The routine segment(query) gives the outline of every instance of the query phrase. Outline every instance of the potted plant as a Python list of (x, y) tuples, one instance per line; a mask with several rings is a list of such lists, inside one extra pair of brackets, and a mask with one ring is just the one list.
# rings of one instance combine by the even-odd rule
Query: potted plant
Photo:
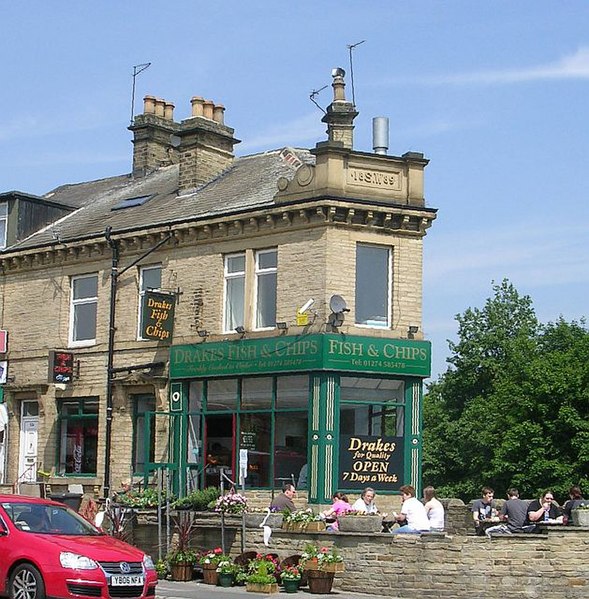
[(325, 530), (325, 523), (321, 520), (320, 516), (315, 514), (310, 508), (305, 510), (298, 510), (289, 513), (285, 513), (283, 517), (283, 529), (293, 532), (316, 531), (314, 532)]
[(194, 526), (194, 518), (189, 514), (184, 513), (174, 519), (173, 550), (165, 557), (168, 563), (170, 568), (172, 579), (178, 581), (186, 581), (192, 579), (193, 569), (197, 556), (197, 552), (189, 546), (192, 533)]
[(216, 571), (218, 575), (218, 584), (222, 587), (232, 587), (235, 581), (236, 566), (233, 562), (227, 559), (222, 559), (224, 560), (219, 561), (217, 565)]
[(319, 552), (319, 548), (315, 545), (311, 543), (307, 543), (301, 555), (300, 562), (301, 567), (305, 570), (315, 570), (319, 569), (319, 562), (318, 558)]
[(282, 570), (280, 576), (283, 585), (286, 593), (293, 593), (297, 592), (300, 584), (301, 578), (301, 571), (300, 567), (295, 565), (290, 565), (292, 566), (287, 566)]
[(218, 579), (217, 567), (220, 562), (230, 559), (224, 555), (221, 548), (217, 546), (217, 548), (203, 552), (198, 557), (198, 562), (201, 566), (203, 571), (203, 582), (206, 584), (217, 585)]
[(307, 544), (304, 551), (301, 555), (301, 564), (307, 575), (308, 579), (309, 590), (311, 593), (322, 594), (330, 593), (333, 583), (335, 572), (343, 571), (344, 567), (344, 562), (343, 558), (335, 548), (319, 547), (313, 544)]
[(230, 492), (218, 498), (215, 505), (215, 511), (227, 514), (240, 515), (247, 509), (247, 501), (244, 495), (234, 492)]
[(160, 579), (166, 579), (169, 573), (169, 566), (167, 561), (163, 559), (160, 559), (155, 562), (155, 569), (159, 580)]
[(246, 578), (246, 591), (251, 592), (256, 592), (269, 594), (278, 592), (278, 586), (275, 575), (276, 567), (275, 563), (261, 556), (250, 562), (249, 572)]
[(585, 505), (580, 505), (575, 508), (571, 510), (572, 521), (574, 526), (589, 526), (589, 504), (583, 504)]
[(322, 547), (319, 551), (318, 556), (319, 569), (328, 572), (341, 572), (345, 570), (343, 558), (337, 549), (334, 546), (330, 549), (326, 547)]

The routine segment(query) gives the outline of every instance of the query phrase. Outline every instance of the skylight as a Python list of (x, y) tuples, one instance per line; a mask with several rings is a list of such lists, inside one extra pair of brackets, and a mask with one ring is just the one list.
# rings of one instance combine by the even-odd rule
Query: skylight
[(125, 199), (111, 208), (111, 211), (124, 209), (142, 205), (144, 204), (154, 196), (152, 195), (147, 195), (143, 196), (139, 196)]

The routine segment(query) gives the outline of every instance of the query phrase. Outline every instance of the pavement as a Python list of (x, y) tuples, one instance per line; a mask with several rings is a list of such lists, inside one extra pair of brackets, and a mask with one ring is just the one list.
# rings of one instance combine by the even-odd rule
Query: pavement
[[(277, 597), (277, 595), (271, 595), (260, 593), (247, 592), (244, 586), (233, 587), (227, 588), (204, 584), (200, 579), (187, 582), (178, 582), (166, 580), (159, 580), (155, 597), (159, 599), (246, 599)], [(312, 594), (306, 589), (301, 589), (295, 595), (300, 599), (395, 599), (390, 596), (354, 593), (334, 588), (330, 594)], [(285, 598), (286, 594), (282, 589), (278, 595)]]

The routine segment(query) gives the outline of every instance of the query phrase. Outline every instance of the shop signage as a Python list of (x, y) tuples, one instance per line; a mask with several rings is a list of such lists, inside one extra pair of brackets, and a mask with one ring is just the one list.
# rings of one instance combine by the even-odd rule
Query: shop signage
[(368, 486), (375, 489), (391, 491), (398, 490), (403, 483), (403, 451), (404, 441), (403, 437), (366, 436), (361, 435), (340, 435), (339, 474), (338, 489), (356, 489)]
[(68, 384), (72, 383), (74, 374), (74, 354), (69, 352), (51, 351), (49, 353), (49, 366), (48, 379), (50, 383), (64, 384)]
[(170, 341), (173, 333), (174, 318), (175, 298), (173, 295), (154, 291), (146, 291), (143, 297), (142, 312), (142, 324), (141, 337), (144, 339), (151, 339), (161, 341)]
[(6, 330), (0, 330), (0, 353), (6, 353), (8, 350), (8, 331)]
[(428, 377), (431, 370), (431, 342), (405, 339), (389, 339), (331, 334), (316, 334), (267, 338), (172, 346), (170, 357), (170, 378), (183, 378), (290, 372), (310, 370), (334, 370), (338, 371)]

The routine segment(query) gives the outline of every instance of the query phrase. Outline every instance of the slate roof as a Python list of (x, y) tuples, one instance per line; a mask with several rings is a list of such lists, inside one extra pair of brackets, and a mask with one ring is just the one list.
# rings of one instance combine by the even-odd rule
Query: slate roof
[[(230, 168), (213, 180), (199, 188), (180, 194), (178, 190), (179, 165), (163, 167), (143, 177), (136, 178), (126, 175), (77, 184), (60, 186), (43, 197), (48, 200), (79, 209), (24, 240), (8, 248), (7, 252), (54, 244), (56, 231), (61, 241), (74, 241), (103, 235), (107, 225), (115, 232), (139, 230), (148, 227), (200, 219), (274, 205), (273, 197), (277, 191), (276, 183), (279, 177), (292, 178), (295, 170), (280, 157), (280, 149), (259, 154), (236, 158)], [(115, 211), (111, 209), (125, 199), (152, 194), (155, 196), (142, 205)], [(295, 149), (297, 156), (306, 163), (314, 163), (314, 158), (307, 149)]]

